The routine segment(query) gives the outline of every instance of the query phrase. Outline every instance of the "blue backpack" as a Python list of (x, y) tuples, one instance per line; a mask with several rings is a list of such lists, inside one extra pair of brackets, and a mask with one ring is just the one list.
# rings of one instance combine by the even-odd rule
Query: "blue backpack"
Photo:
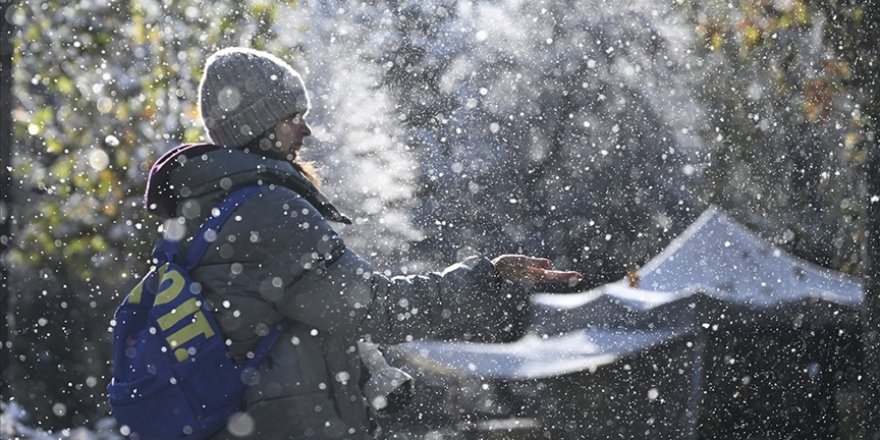
[(253, 357), (244, 365), (237, 364), (231, 358), (223, 336), (201, 292), (201, 286), (190, 277), (189, 272), (198, 264), (210, 244), (205, 235), (214, 235), (238, 206), (261, 190), (257, 185), (235, 190), (219, 205), (194, 238), (192, 246), (183, 260), (178, 259), (178, 247), (176, 242), (160, 239), (152, 252), (157, 264), (126, 297), (115, 313), (113, 333), (113, 378), (108, 387), (109, 403), (124, 435), (141, 440), (162, 439), (204, 439), (216, 433), (226, 426), (229, 417), (242, 410), (245, 385), (254, 375), (256, 369), (269, 352), (285, 326), (284, 322), (274, 325), (258, 344)]

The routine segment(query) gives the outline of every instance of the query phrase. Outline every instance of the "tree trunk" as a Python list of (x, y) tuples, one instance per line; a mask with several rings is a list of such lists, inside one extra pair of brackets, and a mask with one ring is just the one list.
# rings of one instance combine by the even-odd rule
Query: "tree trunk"
[(861, 37), (864, 50), (861, 54), (861, 63), (863, 86), (868, 99), (865, 104), (865, 113), (871, 121), (870, 130), (874, 133), (873, 138), (869, 140), (866, 169), (868, 197), (866, 228), (866, 262), (864, 267), (865, 299), (862, 316), (864, 333), (863, 340), (865, 355), (864, 370), (867, 383), (863, 413), (867, 438), (874, 440), (880, 440), (880, 199), (880, 144), (878, 144), (878, 132), (880, 132), (880, 83), (880, 0), (864, 2), (864, 20), (865, 28)]
[[(869, 202), (866, 239), (867, 255), (864, 280), (865, 286), (865, 303), (863, 307), (863, 342), (865, 353), (864, 371), (868, 383), (865, 407), (863, 413), (867, 424), (866, 431), (870, 439), (875, 440), (880, 439), (880, 201)], [(868, 188), (869, 198), (880, 197), (880, 154), (876, 140), (872, 146), (867, 170), (869, 181)], [(879, 120), (880, 116), (875, 112), (873, 117), (875, 122)]]
[[(863, 414), (866, 423), (865, 430), (870, 440), (880, 440), (880, 200), (876, 200), (880, 195), (880, 147), (875, 139), (869, 149), (866, 171), (868, 180), (868, 202), (866, 228), (866, 259), (864, 275), (865, 299), (862, 316), (863, 324), (864, 372), (867, 383)], [(880, 119), (875, 103), (871, 116), (873, 120), (875, 133)], [(878, 91), (876, 81), (880, 73), (875, 66), (873, 90)]]
[[(7, 18), (7, 13), (11, 11), (12, 1), (8, 0), (0, 0), (0, 258), (5, 258), (11, 236), (12, 180), (11, 173), (8, 168), (11, 164), (11, 152), (13, 144), (12, 117), (12, 46), (13, 26)], [(0, 377), (0, 390), (9, 390), (10, 385), (7, 376), (11, 359), (11, 349), (8, 345), (10, 337), (11, 316), (6, 316), (12, 313), (9, 307), (10, 300), (9, 296), (8, 269), (4, 261), (0, 261), (0, 308), (4, 316), (0, 316), (0, 365), (7, 366)], [(2, 399), (7, 399), (11, 396), (3, 395)]]

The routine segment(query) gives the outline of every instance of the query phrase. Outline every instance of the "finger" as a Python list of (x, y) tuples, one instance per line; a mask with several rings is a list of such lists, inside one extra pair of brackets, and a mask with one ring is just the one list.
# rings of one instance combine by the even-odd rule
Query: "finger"
[(529, 266), (534, 267), (545, 269), (549, 269), (552, 265), (552, 261), (548, 259), (544, 258), (527, 257)]
[(494, 265), (501, 264), (515, 266), (525, 266), (528, 258), (527, 256), (514, 254), (505, 254), (497, 257), (493, 260)]
[(551, 262), (546, 259), (535, 258), (522, 255), (505, 255), (494, 260), (493, 263), (498, 270), (502, 272), (520, 272), (527, 271), (533, 268), (542, 269), (549, 269)]
[(583, 279), (583, 275), (578, 272), (572, 271), (567, 271), (545, 270), (542, 275), (541, 281), (550, 282), (570, 282), (572, 281), (577, 282)]
[(514, 256), (510, 256), (506, 261), (514, 265), (526, 268), (534, 268), (549, 269), (552, 264), (551, 260), (544, 258), (539, 258), (521, 255)]
[(530, 278), (534, 278), (537, 281), (546, 281), (553, 282), (557, 280), (567, 280), (575, 278), (582, 279), (582, 275), (578, 272), (572, 271), (564, 271), (550, 270), (539, 268), (527, 268), (525, 273), (527, 273)]

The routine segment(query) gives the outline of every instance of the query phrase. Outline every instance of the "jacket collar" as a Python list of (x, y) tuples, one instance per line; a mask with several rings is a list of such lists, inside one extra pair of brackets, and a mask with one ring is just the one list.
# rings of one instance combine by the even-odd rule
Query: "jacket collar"
[(336, 208), (323, 193), (302, 175), (290, 162), (269, 158), (263, 155), (203, 143), (201, 144), (183, 144), (162, 155), (154, 164), (149, 174), (145, 199), (145, 205), (148, 211), (162, 218), (169, 218), (175, 215), (177, 205), (180, 200), (207, 195), (215, 192), (226, 193), (240, 186), (256, 184), (275, 184), (287, 187), (299, 194), (307, 200), (328, 220), (348, 224), (352, 222)]

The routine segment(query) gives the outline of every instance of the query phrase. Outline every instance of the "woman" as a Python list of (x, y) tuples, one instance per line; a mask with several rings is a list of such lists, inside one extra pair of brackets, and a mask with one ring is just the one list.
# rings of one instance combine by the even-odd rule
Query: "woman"
[(201, 114), (212, 144), (182, 145), (163, 156), (151, 170), (146, 199), (148, 210), (167, 219), (165, 236), (180, 240), (184, 253), (191, 235), (210, 212), (230, 191), (245, 185), (261, 185), (262, 192), (239, 206), (234, 218), (217, 231), (214, 244), (191, 274), (202, 287), (235, 359), (243, 361), (272, 324), (286, 318), (290, 324), (246, 390), (246, 414), (236, 418), (215, 438), (369, 438), (368, 404), (362, 389), (362, 361), (357, 349), (359, 341), (394, 343), (429, 337), (505, 307), (505, 300), (496, 294), (503, 280), (519, 281), (568, 282), (581, 278), (579, 273), (549, 270), (549, 260), (507, 254), (492, 261), (477, 256), (437, 273), (390, 278), (373, 271), (371, 265), (347, 247), (328, 222), (350, 223), (318, 189), (313, 169), (299, 159), (298, 153), (311, 131), (305, 119), (309, 109), (308, 95), (299, 74), (283, 61), (267, 53), (239, 48), (220, 50), (208, 59), (199, 88)]

